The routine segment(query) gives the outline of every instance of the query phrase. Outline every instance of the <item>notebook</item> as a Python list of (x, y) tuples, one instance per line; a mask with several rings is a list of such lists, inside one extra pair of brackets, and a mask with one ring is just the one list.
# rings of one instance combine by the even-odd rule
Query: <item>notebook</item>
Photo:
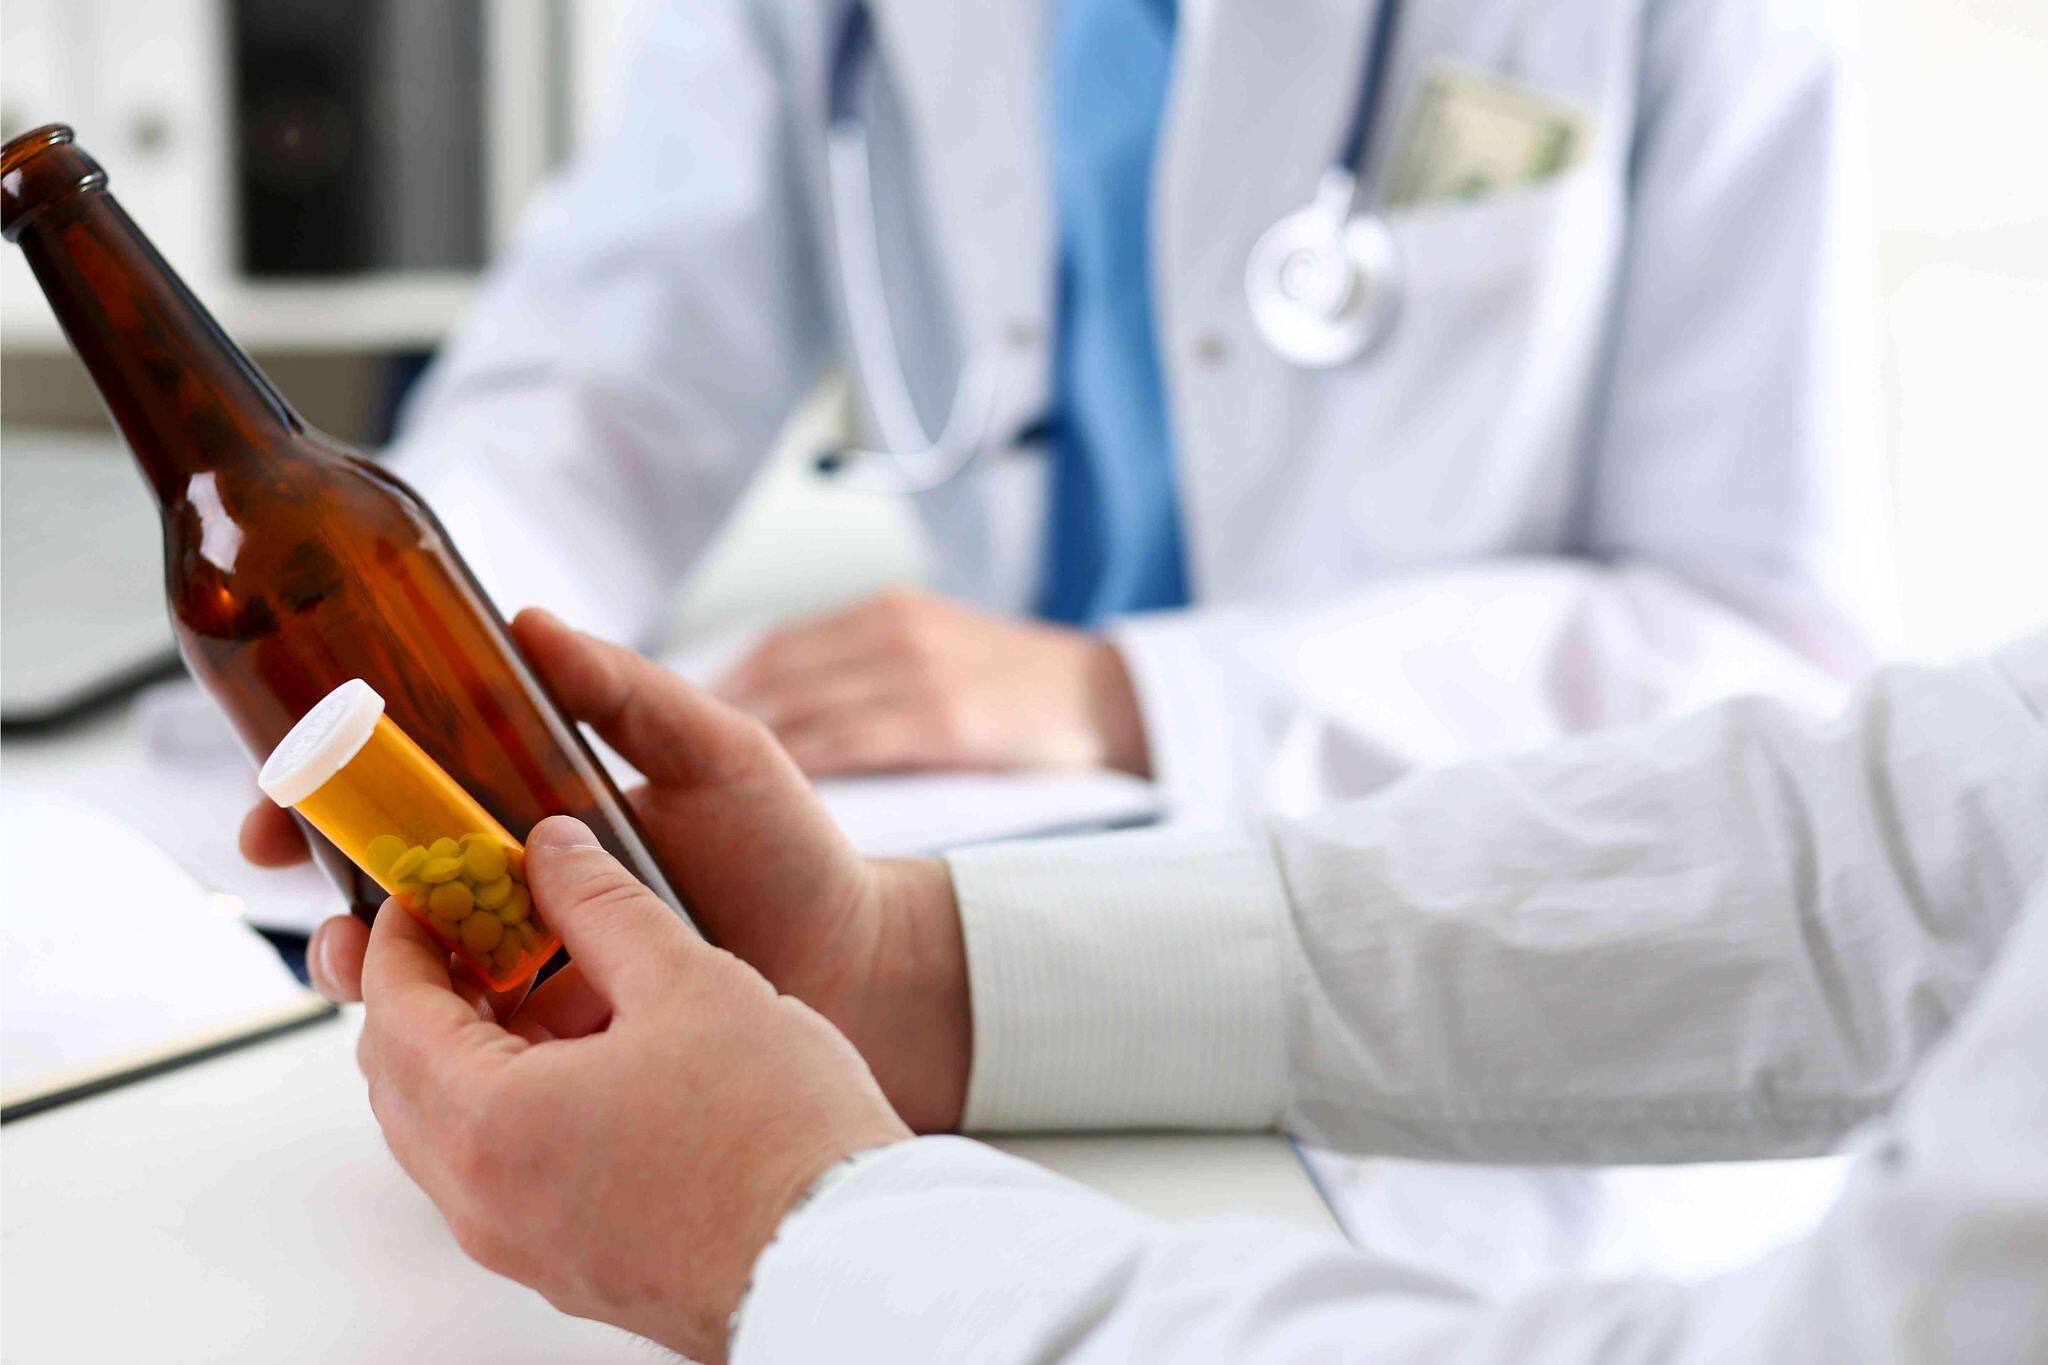
[(158, 847), (100, 809), (65, 796), (8, 782), (0, 785), (0, 866), (7, 881), (0, 899), (0, 1121), (8, 1121), (331, 1017), (335, 1008), (299, 984), (277, 955), (242, 919), (235, 899), (210, 894)]

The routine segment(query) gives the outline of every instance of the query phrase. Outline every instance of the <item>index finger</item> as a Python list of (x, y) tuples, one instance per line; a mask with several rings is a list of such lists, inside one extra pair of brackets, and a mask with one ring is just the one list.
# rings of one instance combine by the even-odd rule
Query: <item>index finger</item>
[(262, 798), (245, 816), (239, 831), (239, 848), (244, 858), (259, 867), (282, 867), (304, 862), (310, 853), (304, 837), (289, 811)]
[(512, 629), (520, 647), (570, 715), (585, 722), (653, 782), (691, 785), (715, 779), (729, 754), (751, 752), (753, 722), (685, 682), (679, 676), (630, 649), (574, 630), (544, 611), (528, 607), (515, 618)]

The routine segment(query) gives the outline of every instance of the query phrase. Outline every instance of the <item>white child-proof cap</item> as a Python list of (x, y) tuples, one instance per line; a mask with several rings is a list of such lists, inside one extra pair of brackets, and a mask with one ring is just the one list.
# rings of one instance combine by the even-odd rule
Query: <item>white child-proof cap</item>
[(282, 806), (294, 806), (315, 792), (360, 752), (386, 709), (384, 699), (363, 679), (352, 679), (335, 688), (300, 719), (278, 744), (259, 771), (258, 786), (271, 800)]

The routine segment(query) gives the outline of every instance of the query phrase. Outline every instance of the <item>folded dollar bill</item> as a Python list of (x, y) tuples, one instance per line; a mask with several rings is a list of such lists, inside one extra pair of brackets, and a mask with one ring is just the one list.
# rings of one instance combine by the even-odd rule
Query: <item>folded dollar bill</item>
[(1382, 205), (1391, 208), (1435, 201), (1474, 199), (1553, 176), (1570, 167), (1583, 155), (1594, 128), (1591, 118), (1576, 106), (1516, 81), (1455, 63), (1441, 62), (1427, 72), (1396, 138), (1383, 180)]

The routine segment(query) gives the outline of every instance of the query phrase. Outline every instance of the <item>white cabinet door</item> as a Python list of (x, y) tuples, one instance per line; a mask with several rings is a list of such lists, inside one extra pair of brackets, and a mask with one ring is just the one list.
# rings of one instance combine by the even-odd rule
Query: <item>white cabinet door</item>
[(231, 185), (227, 167), (229, 81), (225, 66), (225, 12), (218, 0), (91, 0), (98, 27), (93, 127), (80, 129), (80, 140), (107, 169), (114, 192), (173, 267), (202, 292), (229, 275), (231, 259)]
[[(0, 135), (10, 138), (47, 122), (87, 123), (92, 119), (83, 74), (88, 64), (93, 15), (90, 7), (57, 0), (0, 0)], [(0, 344), (17, 344), (25, 338), (53, 335), (55, 330), (34, 279), (19, 251), (9, 247), (0, 250)]]
[(78, 123), (90, 117), (83, 77), (88, 65), (95, 18), (92, 7), (59, 0), (0, 0), (0, 136), (10, 138), (46, 122)]
[[(9, 136), (46, 122), (66, 122), (75, 128), (79, 144), (105, 167), (114, 193), (166, 257), (204, 298), (228, 275), (230, 213), (225, 126), (229, 98), (220, 30), (223, 19), (221, 0), (0, 0), (0, 117)], [(8, 344), (53, 345), (56, 328), (19, 251), (0, 251), (0, 314)]]

